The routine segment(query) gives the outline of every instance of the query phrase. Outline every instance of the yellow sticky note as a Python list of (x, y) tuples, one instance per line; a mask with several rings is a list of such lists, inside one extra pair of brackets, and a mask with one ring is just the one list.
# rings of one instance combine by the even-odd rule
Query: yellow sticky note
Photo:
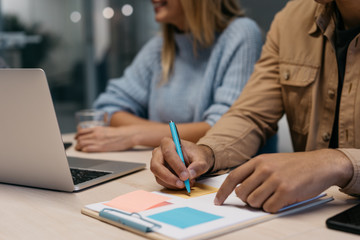
[(169, 194), (187, 199), (190, 198), (202, 196), (208, 194), (213, 193), (218, 191), (218, 188), (217, 188), (207, 185), (199, 183), (196, 183), (195, 186), (191, 187), (191, 191), (190, 196), (188, 194), (186, 190), (187, 189), (179, 190), (174, 190), (166, 189), (162, 189), (161, 192), (168, 194)]
[(167, 200), (171, 199), (171, 198), (157, 194), (141, 190), (137, 190), (137, 191), (132, 192), (119, 196), (104, 204), (111, 207), (128, 212), (140, 212), (151, 208), (155, 206), (160, 206), (166, 204)]

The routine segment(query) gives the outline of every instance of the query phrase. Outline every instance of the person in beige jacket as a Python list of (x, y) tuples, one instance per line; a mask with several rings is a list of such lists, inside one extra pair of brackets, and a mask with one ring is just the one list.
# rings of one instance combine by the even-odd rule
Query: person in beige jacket
[[(178, 159), (173, 142), (170, 138), (163, 139), (161, 145), (152, 152), (151, 169), (158, 183), (169, 188), (184, 188), (183, 181), (189, 178), (192, 185), (198, 176), (212, 171), (239, 166), (229, 174), (219, 190), (213, 202), (218, 205), (222, 204), (233, 189), (239, 198), (253, 207), (261, 208), (269, 212), (275, 212), (284, 206), (316, 196), (329, 187), (335, 185), (339, 186), (343, 192), (353, 195), (360, 194), (360, 33), (360, 0), (295, 0), (289, 2), (285, 8), (276, 15), (269, 32), (261, 56), (247, 85), (239, 98), (230, 109), (196, 145), (185, 141), (182, 142), (187, 167)], [(253, 157), (261, 145), (277, 131), (277, 123), (285, 112), (288, 121), (295, 153), (284, 153), (266, 154)]]

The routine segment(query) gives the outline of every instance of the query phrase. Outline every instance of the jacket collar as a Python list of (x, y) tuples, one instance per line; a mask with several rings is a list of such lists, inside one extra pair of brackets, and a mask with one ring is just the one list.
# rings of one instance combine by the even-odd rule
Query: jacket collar
[(328, 32), (333, 32), (335, 28), (334, 24), (331, 24), (331, 20), (334, 19), (335, 13), (335, 4), (336, 3), (332, 2), (331, 3), (323, 4), (317, 4), (317, 8), (316, 8), (314, 17), (314, 21), (310, 28), (308, 32), (310, 36), (311, 35), (318, 33), (320, 30), (324, 35), (324, 33)]

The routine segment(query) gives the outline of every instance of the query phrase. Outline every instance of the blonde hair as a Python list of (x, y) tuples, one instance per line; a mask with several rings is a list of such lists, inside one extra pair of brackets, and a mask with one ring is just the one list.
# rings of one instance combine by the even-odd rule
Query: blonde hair
[[(193, 46), (195, 54), (198, 44), (204, 47), (208, 47), (212, 45), (215, 39), (215, 34), (224, 30), (234, 18), (244, 16), (244, 13), (237, 0), (179, 0), (183, 8), (185, 19), (185, 26), (188, 32), (192, 34), (194, 39)], [(170, 24), (162, 24), (163, 44), (161, 57), (162, 77), (160, 84), (166, 83), (172, 71), (173, 63), (175, 58), (176, 50), (174, 35), (177, 29), (174, 25)]]

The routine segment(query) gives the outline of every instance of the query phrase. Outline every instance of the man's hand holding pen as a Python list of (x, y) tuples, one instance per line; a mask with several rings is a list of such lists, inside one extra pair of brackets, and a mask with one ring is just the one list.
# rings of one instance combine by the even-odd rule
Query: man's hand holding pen
[(213, 166), (214, 162), (211, 149), (205, 146), (199, 146), (186, 140), (181, 140), (181, 144), (185, 165), (179, 159), (179, 155), (177, 154), (174, 142), (171, 138), (164, 138), (161, 143), (161, 145), (153, 150), (150, 168), (154, 175), (158, 183), (170, 189), (181, 189), (185, 188), (184, 180), (189, 179), (191, 187), (195, 184), (196, 178), (207, 172)]

